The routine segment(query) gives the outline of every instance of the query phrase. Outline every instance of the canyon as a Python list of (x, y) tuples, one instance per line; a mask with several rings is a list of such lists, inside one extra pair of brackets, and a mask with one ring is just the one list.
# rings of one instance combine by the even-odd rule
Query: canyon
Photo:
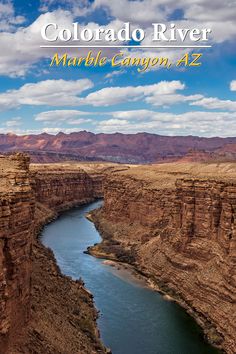
[(236, 350), (235, 334), (236, 330), (236, 274), (235, 270), (236, 254), (236, 164), (189, 164), (168, 164), (133, 167), (125, 171), (121, 171), (111, 175), (107, 178), (104, 187), (104, 204), (103, 209), (93, 212), (90, 216), (103, 236), (103, 242), (88, 249), (89, 253), (99, 257), (126, 262), (134, 265), (140, 272), (148, 277), (150, 284), (182, 305), (197, 321), (204, 328), (206, 336), (210, 342), (223, 349), (226, 353), (233, 354)]
[(1, 302), (0, 321), (0, 354), (31, 353), (59, 353), (63, 354), (82, 353), (106, 353), (106, 349), (101, 343), (96, 325), (97, 311), (94, 306), (92, 296), (84, 287), (82, 280), (75, 281), (62, 275), (56, 263), (52, 252), (43, 246), (37, 237), (42, 226), (57, 216), (58, 212), (68, 208), (86, 203), (101, 196), (101, 179), (91, 171), (91, 176), (80, 168), (68, 169), (62, 173), (59, 168), (49, 171), (37, 170), (29, 167), (30, 158), (22, 154), (18, 154), (7, 157), (0, 156), (0, 223), (1, 227), (0, 238), (0, 298)]
[(90, 202), (98, 198), (104, 197), (104, 206), (89, 215), (103, 237), (103, 241), (87, 251), (95, 256), (121, 261), (132, 265), (147, 278), (151, 286), (174, 299), (190, 313), (204, 329), (208, 340), (229, 354), (235, 353), (236, 309), (236, 275), (235, 271), (236, 251), (236, 163), (193, 163), (187, 162), (136, 166), (97, 162), (81, 162), (50, 164), (31, 164), (28, 156), (20, 153), (12, 156), (0, 156), (0, 211), (0, 274), (1, 280), (0, 297), (1, 301), (0, 322), (0, 346), (2, 353), (45, 353), (59, 353), (63, 354), (84, 353), (104, 353), (108, 351), (101, 343), (96, 325), (97, 312), (94, 306), (93, 297), (85, 288), (82, 280), (75, 281), (62, 275), (51, 251), (42, 245), (38, 236), (43, 225), (56, 218), (61, 211)]
[[(14, 134), (0, 134), (0, 149), (1, 153), (11, 153), (17, 151), (27, 152), (31, 157), (31, 161), (41, 163), (59, 162), (71, 160), (84, 161), (89, 161), (98, 160), (122, 163), (141, 164), (165, 161), (175, 161), (184, 157), (192, 150), (200, 153), (205, 152), (205, 160), (226, 161), (235, 161), (236, 157), (235, 150), (236, 138), (205, 138), (194, 136), (164, 136), (146, 133), (128, 134), (115, 133), (113, 134), (96, 134), (85, 131), (78, 132), (67, 134), (61, 132), (56, 135), (52, 135), (45, 133), (37, 135), (32, 135), (18, 136)], [(201, 157), (195, 154), (195, 161), (201, 161)]]

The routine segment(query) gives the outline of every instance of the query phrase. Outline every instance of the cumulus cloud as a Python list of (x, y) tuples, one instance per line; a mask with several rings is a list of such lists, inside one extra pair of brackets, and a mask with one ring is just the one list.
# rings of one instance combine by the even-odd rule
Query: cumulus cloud
[[(192, 111), (180, 114), (158, 112), (138, 110), (136, 111), (128, 111), (125, 117), (119, 118), (112, 118), (98, 122), (97, 123), (95, 128), (97, 132), (112, 133), (116, 132), (131, 133), (135, 133), (143, 131), (153, 133), (167, 135), (186, 135), (217, 136), (235, 136), (236, 132), (236, 128), (234, 123), (236, 118), (236, 112), (222, 112)], [(137, 121), (136, 117), (143, 117)], [(114, 117), (118, 115), (114, 111)]]
[(41, 15), (28, 27), (22, 27), (11, 33), (7, 31), (0, 33), (1, 51), (2, 55), (0, 57), (0, 74), (4, 75), (8, 75), (12, 77), (20, 76), (24, 76), (32, 66), (35, 63), (41, 59), (48, 57), (54, 51), (50, 50), (45, 51), (39, 46), (44, 44), (40, 32), (43, 24), (53, 22), (64, 23), (69, 25), (73, 19), (72, 15), (69, 12), (58, 10), (53, 13), (48, 13)]
[(213, 42), (221, 42), (235, 38), (236, 34), (236, 26), (235, 22), (236, 16), (236, 2), (233, 0), (227, 0), (223, 2), (220, 0), (215, 0), (213, 3), (206, 0), (181, 0), (177, 1), (169, 0), (162, 0), (158, 1), (148, 0), (135, 0), (131, 1), (127, 0), (114, 1), (106, 0), (95, 0), (92, 5), (92, 9), (103, 8), (107, 10), (108, 14), (124, 22), (131, 22), (148, 28), (152, 22), (158, 22), (169, 21), (176, 13), (178, 10), (180, 19), (174, 22), (183, 27), (184, 25), (188, 28), (193, 27), (212, 28), (214, 35)]
[(190, 103), (190, 105), (199, 106), (209, 109), (226, 110), (232, 111), (236, 111), (236, 101), (228, 100), (223, 100), (216, 98), (211, 97), (207, 98), (203, 98), (201, 99)]
[(112, 71), (105, 75), (106, 82), (111, 83), (115, 80), (114, 79), (122, 75), (127, 71), (124, 70), (115, 70), (117, 71)]
[(195, 95), (185, 96), (177, 92), (185, 89), (185, 85), (178, 80), (168, 81), (162, 81), (156, 84), (139, 86), (110, 87), (106, 87), (100, 90), (94, 91), (83, 97), (78, 95), (93, 87), (93, 83), (88, 79), (72, 80), (68, 81), (60, 79), (61, 80), (47, 80), (36, 83), (29, 83), (24, 85), (17, 90), (10, 90), (4, 93), (0, 94), (0, 104), (1, 110), (5, 110), (17, 107), (21, 105), (33, 105), (37, 106), (41, 105), (56, 106), (80, 106), (84, 105), (99, 106), (109, 106), (121, 103), (143, 101), (154, 106), (169, 106), (177, 103), (198, 100), (202, 98), (202, 95)]
[(110, 15), (114, 17), (119, 19), (124, 22), (129, 22), (138, 23), (142, 25), (147, 25), (155, 21), (159, 18), (160, 19), (166, 18), (166, 9), (162, 6), (161, 2), (163, 1), (156, 2), (152, 0), (139, 1), (134, 1), (122, 0), (118, 1), (100, 0), (95, 0), (93, 4), (93, 9), (100, 8), (105, 8)]
[(93, 83), (89, 79), (71, 80), (68, 81), (60, 79), (58, 80), (48, 80), (42, 81), (35, 83), (28, 83), (24, 85), (17, 90), (9, 90), (4, 93), (0, 94), (0, 106), (2, 110), (4, 110), (20, 106), (21, 105), (30, 105), (67, 106), (74, 106), (80, 104), (82, 99), (78, 97), (82, 92), (87, 90), (93, 87)]
[(8, 0), (3, 0), (0, 4), (0, 31), (9, 31), (13, 30), (15, 26), (22, 24), (25, 22), (25, 18), (22, 16), (16, 16), (15, 14), (14, 7), (12, 1)]
[[(39, 61), (46, 58), (50, 58), (55, 54), (55, 50), (52, 48), (40, 48), (40, 46), (50, 44), (50, 43), (44, 41), (41, 36), (41, 30), (44, 25), (50, 23), (58, 23), (58, 31), (65, 28), (72, 30), (72, 24), (75, 18), (75, 12), (73, 14), (69, 11), (59, 9), (52, 12), (47, 12), (39, 16), (32, 24), (27, 27), (21, 27), (12, 32), (0, 32), (1, 51), (0, 62), (0, 75), (7, 75), (11, 77), (25, 76), (36, 64)], [(114, 20), (104, 27), (117, 29), (121, 27), (122, 23), (118, 20)], [(78, 56), (78, 50), (75, 48), (71, 48), (67, 50), (68, 56)], [(113, 56), (116, 50), (110, 49), (106, 51), (103, 51), (103, 55)], [(87, 25), (93, 30), (99, 27), (99, 24), (91, 22)], [(87, 48), (80, 50), (80, 55), (82, 56), (88, 53)], [(58, 49), (57, 51), (60, 55), (65, 53), (65, 49)], [(93, 45), (94, 41), (90, 41), (87, 46)], [(57, 46), (66, 43), (58, 41)], [(96, 54), (99, 50), (99, 48), (92, 51)], [(76, 43), (70, 41), (65, 44), (74, 44)], [(101, 45), (105, 43), (104, 40), (98, 43)], [(85, 27), (82, 23), (81, 25), (81, 30)]]
[(233, 80), (230, 85), (231, 92), (232, 91), (236, 91), (236, 80)]
[(39, 9), (41, 12), (45, 12), (54, 10), (56, 8), (62, 8), (69, 11), (73, 12), (76, 16), (85, 16), (89, 11), (90, 13), (90, 6), (91, 4), (89, 0), (79, 0), (81, 1), (75, 0), (41, 0)]
[[(156, 84), (150, 85), (137, 86), (115, 87), (107, 87), (97, 91), (91, 93), (86, 97), (85, 101), (89, 104), (96, 106), (108, 106), (117, 104), (125, 102), (135, 102), (139, 100), (144, 100), (150, 103), (154, 103), (157, 105), (167, 104), (171, 104), (171, 97), (175, 95), (176, 91), (185, 89), (185, 85), (179, 81), (162, 81)], [(178, 99), (182, 100), (182, 95), (179, 95)], [(150, 102), (150, 101), (152, 96), (154, 101)], [(174, 98), (175, 103), (178, 101)]]
[(38, 121), (48, 123), (62, 122), (66, 122), (68, 124), (79, 124), (86, 123), (91, 121), (91, 119), (86, 119), (82, 117), (90, 115), (92, 114), (89, 112), (80, 111), (76, 110), (51, 110), (53, 111), (48, 111), (42, 112), (38, 114), (35, 116), (35, 120)]
[[(100, 113), (103, 117), (101, 121), (94, 120), (91, 126), (91, 130), (95, 132), (114, 133), (114, 132), (135, 133), (143, 131), (151, 133), (166, 135), (196, 135), (212, 137), (213, 136), (221, 136), (223, 137), (236, 135), (236, 128), (234, 123), (236, 118), (236, 112), (220, 112), (198, 111), (194, 111), (178, 114), (161, 112), (150, 110), (142, 110), (132, 110), (124, 112), (120, 111), (116, 111)], [(20, 135), (29, 134), (38, 134), (44, 132), (52, 134), (56, 134), (61, 131), (69, 133), (81, 130), (81, 124), (85, 123), (86, 118), (78, 118), (78, 120), (82, 119), (82, 122), (74, 120), (74, 125), (68, 128), (64, 126), (60, 126), (60, 121), (55, 122), (55, 126), (48, 126), (33, 130), (20, 128), (16, 126), (0, 128), (0, 133), (12, 132)], [(69, 119), (72, 125), (72, 120)]]
[[(176, 104), (187, 103), (192, 106), (198, 106), (209, 109), (236, 111), (236, 101), (228, 100), (223, 100), (218, 98), (206, 97), (200, 94), (196, 94), (188, 95), (181, 93), (185, 88), (185, 84), (178, 80), (168, 81), (161, 81), (151, 85), (129, 86), (111, 86), (96, 90), (85, 95), (86, 91), (94, 87), (91, 80), (87, 79), (71, 80), (67, 81), (62, 79), (59, 80), (47, 80), (34, 83), (28, 83), (16, 90), (9, 90), (0, 94), (0, 106), (2, 111), (18, 107), (22, 105), (32, 105), (37, 106), (44, 105), (54, 107), (82, 106), (87, 105), (98, 107), (107, 107), (127, 102), (144, 102), (154, 107), (162, 107), (166, 108)], [(57, 110), (39, 113), (36, 117), (37, 121), (65, 120), (82, 118), (89, 113), (76, 110)], [(120, 112), (119, 115), (126, 114), (126, 112)], [(231, 84), (232, 90), (235, 84)]]
[(123, 70), (118, 70), (110, 72), (109, 73), (105, 75), (106, 80), (107, 79), (111, 79), (111, 78), (119, 76), (125, 73), (125, 71)]
[[(209, 28), (213, 29), (213, 42), (220, 43), (224, 41), (234, 39), (236, 35), (236, 27), (235, 23), (236, 15), (236, 4), (234, 0), (227, 0), (223, 2), (219, 0), (212, 2), (205, 0), (181, 0), (177, 2), (172, 0), (161, 0), (157, 1), (149, 0), (122, 0), (118, 1), (102, 0), (96, 0), (92, 3), (87, 0), (82, 1), (79, 6), (77, 0), (59, 0), (58, 4), (55, 0), (50, 0), (47, 7), (44, 0), (43, 3), (45, 10), (59, 8), (62, 6), (77, 16), (84, 16), (86, 21), (86, 15), (94, 13), (101, 9), (107, 13), (107, 18), (119, 21), (120, 23), (129, 22), (135, 27), (139, 26), (151, 32), (151, 24), (155, 22), (170, 22), (173, 16), (175, 24), (180, 27), (192, 28), (196, 27)], [(178, 13), (178, 17), (176, 20), (176, 13)]]
[(131, 120), (141, 120), (154, 119), (155, 116), (159, 114), (158, 113), (154, 111), (146, 109), (142, 109), (138, 110), (134, 110), (122, 111), (117, 111), (106, 113), (111, 116), (118, 119)]
[(8, 127), (4, 128), (0, 128), (0, 134), (9, 134), (24, 135), (30, 135), (32, 134), (37, 135), (42, 133), (46, 133), (55, 135), (61, 132), (63, 132), (67, 134), (81, 130), (76, 126), (71, 128), (53, 127), (46, 127), (39, 129), (20, 129), (16, 127), (12, 127), (10, 128)]
[[(158, 1), (148, 0), (122, 0), (118, 1), (102, 0), (96, 0), (92, 2), (85, 0), (79, 2), (75, 0), (57, 0), (41, 1), (41, 11), (43, 12), (33, 23), (26, 27), (17, 27), (26, 20), (21, 16), (15, 16), (14, 8), (11, 0), (5, 0), (0, 5), (0, 32), (1, 49), (0, 66), (0, 74), (13, 77), (18, 76), (23, 76), (42, 59), (51, 57), (53, 50), (39, 47), (45, 43), (41, 37), (40, 31), (44, 24), (53, 22), (58, 23), (59, 28), (72, 28), (72, 24), (79, 16), (82, 29), (86, 23), (89, 14), (95, 17), (96, 12), (101, 10), (107, 13), (107, 24), (103, 27), (117, 29), (121, 28), (124, 22), (131, 22), (132, 26), (137, 26), (145, 28), (147, 33), (151, 33), (151, 26), (152, 22), (170, 22), (172, 17), (176, 18), (176, 12), (179, 12), (179, 18), (174, 20), (177, 26), (191, 28), (197, 27), (208, 28), (212, 28), (213, 32), (213, 42), (218, 43), (235, 39), (236, 35), (236, 2), (232, 0), (210, 2), (206, 0), (181, 0), (177, 2), (172, 0), (162, 0)], [(159, 54), (163, 56), (167, 54), (172, 59), (178, 57), (182, 51), (175, 51), (169, 50), (168, 53), (160, 52)], [(90, 22), (87, 25), (92, 29), (98, 28), (100, 23)], [(104, 52), (107, 56), (114, 54), (114, 50), (110, 49)], [(149, 34), (142, 44), (147, 44), (151, 41)], [(76, 55), (76, 51), (70, 48), (69, 55)], [(88, 45), (95, 44), (91, 41)], [(86, 51), (81, 51), (82, 56)], [(155, 52), (149, 52), (154, 56)], [(105, 44), (103, 40), (100, 44)]]
[(20, 117), (15, 117), (5, 122), (4, 125), (9, 128), (18, 127), (22, 125), (22, 118)]

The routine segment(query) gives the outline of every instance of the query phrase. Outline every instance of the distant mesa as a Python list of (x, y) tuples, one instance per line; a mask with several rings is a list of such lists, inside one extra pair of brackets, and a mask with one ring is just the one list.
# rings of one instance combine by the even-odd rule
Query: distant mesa
[(0, 134), (0, 152), (5, 154), (10, 152), (21, 151), (28, 152), (31, 157), (31, 161), (38, 163), (57, 162), (70, 160), (83, 161), (106, 161), (122, 163), (138, 164), (173, 161), (189, 161), (193, 162), (216, 161), (236, 161), (236, 137), (228, 138), (206, 138), (195, 136), (165, 136), (147, 133), (127, 134), (116, 133), (112, 134), (96, 134), (84, 131), (67, 134), (61, 133), (54, 135), (44, 133), (37, 135), (32, 135), (18, 136), (14, 134)]

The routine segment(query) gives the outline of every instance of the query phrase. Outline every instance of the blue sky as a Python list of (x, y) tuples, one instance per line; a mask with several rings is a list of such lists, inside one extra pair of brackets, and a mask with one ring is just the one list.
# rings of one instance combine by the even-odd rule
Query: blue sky
[[(236, 1), (232, 0), (210, 2), (206, 0), (181, 0), (177, 2), (172, 0), (122, 0), (118, 1), (110, 0), (78, 1), (74, 0), (20, 1), (3, 0), (0, 4), (0, 42), (1, 46), (0, 65), (0, 133), (10, 132), (20, 134), (47, 132), (55, 134), (60, 131), (69, 132), (83, 130), (110, 133), (116, 132), (131, 133), (143, 131), (167, 135), (236, 136)], [(108, 26), (121, 29), (123, 22), (129, 22), (135, 27), (142, 27), (148, 32), (153, 22), (169, 23), (174, 21), (180, 27), (212, 28), (211, 48), (203, 49), (202, 65), (196, 68), (178, 69), (154, 69), (141, 74), (137, 72), (137, 68), (113, 68), (108, 64), (102, 68), (64, 68), (48, 67), (54, 51), (40, 48), (43, 43), (40, 32), (43, 24), (56, 21), (61, 26), (67, 26), (76, 21), (82, 26)], [(182, 56), (187, 50), (160, 50), (142, 49), (142, 42), (139, 49), (124, 51), (127, 56), (168, 56), (174, 60)], [(87, 50), (77, 49), (67, 53), (72, 56), (85, 55)], [(113, 55), (112, 49), (105, 49), (104, 55)]]

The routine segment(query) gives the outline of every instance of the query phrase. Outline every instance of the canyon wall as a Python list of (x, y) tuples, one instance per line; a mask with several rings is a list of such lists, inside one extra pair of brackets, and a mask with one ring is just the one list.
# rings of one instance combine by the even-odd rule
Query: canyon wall
[(29, 318), (30, 310), (30, 293), (31, 271), (31, 258), (34, 214), (34, 196), (31, 189), (29, 174), (29, 159), (26, 157), (18, 158), (18, 156), (13, 156), (8, 159), (0, 156), (0, 257), (0, 304), (1, 308), (0, 313), (0, 349), (2, 353), (6, 352), (7, 344), (9, 340), (13, 337), (18, 329), (25, 325)]
[[(27, 152), (31, 157), (32, 161), (41, 163), (67, 161), (71, 160), (88, 161), (110, 161), (124, 163), (139, 164), (143, 164), (160, 161), (174, 161), (186, 155), (189, 150), (204, 150), (206, 159), (207, 154), (216, 152), (216, 161), (221, 161), (229, 158), (235, 160), (235, 151), (236, 137), (226, 138), (206, 138), (194, 136), (165, 136), (147, 133), (127, 134), (118, 133), (110, 134), (101, 133), (97, 134), (85, 131), (81, 131), (67, 134), (61, 132), (55, 135), (44, 133), (37, 135), (32, 135), (18, 136), (14, 134), (0, 134), (0, 148), (2, 153), (12, 153), (15, 151)], [(218, 160), (218, 149), (221, 159), (222, 160)]]
[(90, 175), (82, 169), (79, 168), (75, 170), (52, 170), (54, 171), (39, 170), (36, 172), (31, 172), (31, 178), (32, 186), (37, 203), (40, 203), (56, 211), (60, 211), (75, 205), (80, 205), (91, 201), (102, 196), (102, 175), (92, 174)]
[[(80, 351), (84, 353), (104, 353), (105, 349), (100, 342), (96, 326), (97, 313), (94, 307), (92, 297), (86, 290), (81, 281), (75, 282), (68, 278), (61, 275), (60, 271), (51, 252), (41, 245), (36, 236), (40, 228), (48, 221), (54, 218), (58, 212), (75, 205), (81, 205), (100, 197), (102, 193), (102, 176), (92, 171), (90, 175), (80, 168), (63, 171), (58, 165), (54, 170), (29, 169), (29, 158), (21, 153), (7, 157), (0, 157), (0, 319), (0, 354), (31, 353), (53, 353), (74, 354)], [(61, 324), (64, 317), (68, 320)]]
[[(74, 282), (70, 279), (61, 275), (52, 253), (41, 245), (36, 236), (40, 227), (53, 218), (62, 210), (91, 201), (105, 194), (104, 208), (94, 214), (94, 219), (104, 238), (102, 244), (95, 246), (96, 253), (131, 263), (148, 276), (152, 284), (158, 285), (159, 290), (170, 294), (193, 315), (204, 328), (209, 340), (221, 347), (229, 354), (236, 353), (235, 333), (236, 329), (236, 267), (236, 165), (176, 164), (130, 167), (126, 166), (74, 165), (51, 165), (29, 167), (29, 160), (25, 155), (18, 154), (10, 157), (0, 157), (0, 298), (1, 302), (0, 319), (0, 353), (44, 353), (46, 347), (48, 353), (75, 354), (79, 350), (84, 353), (105, 352), (105, 348), (101, 345), (96, 328), (96, 313), (92, 299), (81, 282)], [(61, 318), (69, 319), (62, 326)], [(16, 338), (20, 339), (15, 345)]]
[[(124, 172), (111, 175), (107, 180), (104, 187), (104, 206), (101, 211), (95, 213), (94, 219), (97, 226), (103, 234), (104, 240), (100, 246), (95, 246), (94, 253), (101, 256), (107, 253), (112, 258), (117, 257), (121, 260), (131, 262), (151, 279), (153, 283), (158, 285), (159, 289), (169, 293), (193, 315), (204, 328), (209, 340), (231, 354), (236, 352), (236, 247), (236, 179), (235, 166), (231, 167), (227, 176), (227, 167), (222, 164), (222, 171), (215, 166), (208, 171), (206, 166), (198, 167), (196, 172), (193, 165), (188, 168), (169, 164), (168, 167), (141, 167)], [(205, 174), (198, 173), (205, 168)]]

